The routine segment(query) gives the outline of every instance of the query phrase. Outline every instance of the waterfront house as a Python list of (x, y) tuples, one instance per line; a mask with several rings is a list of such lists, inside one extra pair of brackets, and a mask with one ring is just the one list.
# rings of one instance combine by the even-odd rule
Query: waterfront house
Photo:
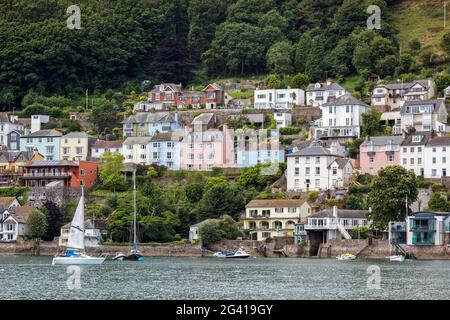
[(338, 84), (328, 80), (327, 82), (323, 83), (315, 83), (309, 84), (306, 90), (306, 103), (308, 106), (319, 107), (326, 103), (332, 102), (344, 94), (349, 93), (343, 87)]
[(322, 210), (308, 217), (305, 229), (307, 231), (310, 244), (310, 251), (311, 255), (317, 255), (321, 243), (328, 243), (329, 240), (351, 239), (350, 231), (355, 228), (360, 227), (369, 227), (370, 223), (367, 217), (368, 211), (366, 210), (356, 210), (338, 209), (335, 205), (334, 207)]
[(45, 158), (36, 150), (34, 151), (0, 151), (0, 185), (5, 186), (9, 186), (14, 185), (19, 183), (20, 178), (23, 174), (23, 166), (33, 161), (39, 160), (43, 160)]
[(316, 142), (309, 146), (287, 156), (287, 169), (286, 174), (288, 191), (302, 192), (326, 190), (342, 188), (347, 185), (353, 173), (354, 169), (352, 161), (323, 147), (320, 143)]
[(83, 161), (90, 159), (91, 155), (91, 147), (96, 140), (96, 138), (87, 134), (84, 132), (72, 132), (62, 136), (60, 145), (61, 149), (60, 153), (62, 160)]
[(363, 102), (355, 98), (349, 94), (345, 94), (334, 100), (321, 105), (322, 118), (315, 121), (314, 125), (311, 129), (311, 136), (317, 139), (330, 139), (349, 138), (351, 139), (360, 137), (360, 130), (362, 114), (369, 110), (369, 106)]
[(389, 222), (388, 229), (388, 235), (389, 243), (392, 244), (406, 244), (407, 233), (407, 229), (406, 222), (404, 221), (398, 221), (396, 222)]
[(31, 213), (36, 209), (30, 206), (19, 206), (21, 205), (11, 207), (3, 211), (1, 224), (0, 235), (0, 241), (11, 242), (16, 241), (20, 238), (24, 238), (26, 236), (28, 228), (27, 227), (27, 220)]
[(378, 136), (376, 137), (367, 137), (360, 147), (360, 163), (361, 173), (376, 174), (380, 170), (388, 166), (396, 165), (400, 165), (400, 146), (403, 141), (403, 136)]
[(435, 100), (406, 101), (400, 110), (401, 118), (401, 129), (404, 131), (409, 131), (412, 127), (417, 131), (426, 131), (447, 132), (447, 121), (448, 113), (443, 99), (439, 99)]
[(433, 131), (431, 132), (412, 132), (408, 134), (405, 134), (405, 138), (401, 145), (400, 152), (400, 163), (406, 170), (411, 170), (417, 175), (425, 178), (438, 179), (448, 176), (450, 172), (448, 165), (450, 160), (450, 137), (446, 136), (439, 136)]
[(312, 214), (313, 210), (311, 206), (307, 201), (298, 199), (273, 199), (269, 200), (251, 200), (246, 206), (246, 211), (245, 216), (241, 218), (244, 231), (249, 233), (251, 239), (260, 241), (268, 238), (281, 237), (294, 237), (295, 226), (300, 223), (305, 223), (307, 218)]
[(38, 160), (24, 166), (24, 173), (22, 177), (23, 182), (26, 187), (45, 187), (50, 184), (54, 185), (58, 183), (60, 186), (71, 187), (77, 189), (81, 189), (81, 187), (88, 189), (94, 185), (97, 179), (99, 162), (83, 161), (75, 162), (67, 160)]
[(400, 82), (398, 83), (380, 84), (374, 87), (371, 99), (371, 105), (380, 109), (386, 109), (386, 111), (401, 108), (406, 101), (416, 101), (432, 99), (436, 94), (436, 85), (432, 79), (425, 79), (421, 80), (416, 80), (412, 82), (404, 83)]
[(447, 212), (416, 212), (411, 215), (406, 217), (407, 235), (407, 244), (410, 245), (424, 246), (429, 245), (443, 245), (445, 240), (444, 235), (445, 234), (444, 221), (448, 217), (449, 213)]
[(195, 224), (190, 226), (189, 233), (189, 239), (191, 243), (193, 243), (201, 239), (200, 236), (200, 229), (203, 225), (208, 223), (211, 222), (218, 222), (221, 220), (219, 219), (207, 219)]
[[(90, 219), (86, 219), (84, 223), (84, 229), (85, 227), (84, 236), (85, 247), (90, 248), (99, 248), (102, 242), (102, 238), (100, 229), (94, 227), (94, 226)], [(61, 227), (60, 231), (60, 235), (58, 241), (60, 247), (66, 247), (68, 239), (70, 232), (70, 222)]]
[(301, 89), (291, 88), (286, 89), (270, 89), (260, 90), (258, 89), (254, 91), (254, 109), (291, 109), (295, 106), (305, 106), (305, 91)]
[(288, 127), (292, 125), (292, 114), (289, 112), (277, 111), (273, 114), (276, 124), (276, 128), (278, 129)]
[(123, 135), (127, 137), (148, 136), (152, 136), (156, 131), (161, 132), (169, 132), (176, 131), (180, 129), (180, 125), (178, 121), (178, 113), (162, 112), (156, 112), (152, 113), (144, 112), (140, 112), (130, 116), (122, 122), (123, 126)]
[(102, 140), (98, 140), (93, 143), (93, 144), (91, 148), (91, 157), (94, 159), (99, 159), (106, 152), (118, 153), (122, 153), (122, 148), (123, 142), (119, 140), (110, 141)]
[(20, 151), (33, 151), (37, 149), (39, 153), (43, 155), (46, 160), (60, 160), (60, 146), (62, 134), (61, 132), (52, 129), (50, 130), (39, 130), (23, 136), (20, 139)]

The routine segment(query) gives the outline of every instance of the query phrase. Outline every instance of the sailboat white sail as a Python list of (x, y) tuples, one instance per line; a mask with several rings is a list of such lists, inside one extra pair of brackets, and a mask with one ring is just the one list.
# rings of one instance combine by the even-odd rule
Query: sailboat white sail
[(84, 194), (82, 194), (77, 207), (73, 218), (70, 227), (70, 232), (68, 238), (67, 247), (72, 249), (76, 249), (84, 251), (85, 247), (84, 240), (84, 236), (85, 231), (84, 226)]
[(84, 239), (85, 235), (84, 218), (84, 191), (82, 188), (82, 193), (73, 218), (70, 227), (70, 231), (67, 244), (67, 248), (66, 253), (62, 256), (55, 256), (51, 264), (56, 265), (60, 264), (65, 265), (81, 265), (98, 264), (102, 264), (107, 256), (102, 254), (100, 257), (92, 257), (85, 254), (85, 246)]

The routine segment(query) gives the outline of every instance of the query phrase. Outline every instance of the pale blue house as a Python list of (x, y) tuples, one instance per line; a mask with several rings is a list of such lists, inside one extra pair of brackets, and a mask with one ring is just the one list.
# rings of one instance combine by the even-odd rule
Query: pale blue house
[(251, 130), (236, 130), (234, 138), (234, 146), (235, 162), (238, 167), (250, 167), (265, 163), (278, 163), (285, 162), (285, 150), (281, 145), (278, 138), (278, 130), (269, 131), (269, 137), (261, 135), (259, 131)]
[(40, 130), (20, 137), (20, 151), (32, 151), (36, 149), (38, 150), (38, 152), (44, 156), (45, 160), (60, 160), (60, 145), (62, 134), (61, 132), (51, 129), (53, 130)]
[(128, 137), (137, 136), (153, 136), (157, 132), (173, 132), (182, 129), (178, 120), (178, 113), (162, 112), (140, 112), (133, 115), (122, 121), (123, 127), (123, 135)]
[(171, 170), (180, 170), (180, 145), (183, 138), (182, 132), (167, 132), (165, 133), (158, 133), (153, 136), (150, 141), (149, 146), (149, 155), (150, 163), (166, 167)]

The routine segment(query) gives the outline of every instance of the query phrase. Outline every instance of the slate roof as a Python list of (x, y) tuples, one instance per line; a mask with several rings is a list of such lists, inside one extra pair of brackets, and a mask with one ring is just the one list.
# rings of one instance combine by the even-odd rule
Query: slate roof
[(15, 162), (19, 160), (21, 161), (19, 162), (26, 161), (31, 161), (33, 157), (34, 153), (33, 151), (0, 151), (0, 162)]
[(450, 136), (436, 136), (429, 140), (427, 146), (450, 146)]
[(92, 148), (97, 148), (101, 149), (106, 148), (121, 148), (123, 143), (122, 141), (118, 140), (111, 141), (101, 140), (97, 140), (92, 146)]
[(30, 206), (21, 206), (17, 207), (13, 207), (8, 210), (10, 212), (10, 216), (20, 223), (26, 223), (30, 214), (37, 208)]
[(336, 160), (335, 158), (335, 162), (339, 165), (338, 166), (339, 169), (343, 169), (350, 160), (349, 158), (337, 158)]
[(246, 208), (258, 208), (277, 207), (299, 207), (306, 202), (306, 200), (294, 199), (274, 199), (270, 200), (251, 200), (246, 206)]
[(288, 157), (297, 156), (333, 156), (341, 158), (343, 157), (340, 155), (331, 154), (331, 152), (327, 149), (319, 145), (315, 144), (309, 146), (291, 154), (287, 155)]
[(436, 99), (434, 100), (430, 100), (410, 101), (405, 101), (405, 102), (401, 109), (401, 114), (405, 114), (407, 109), (407, 107), (416, 106), (426, 106), (430, 105), (434, 107), (432, 113), (437, 113), (442, 108), (446, 109), (445, 108), (445, 104), (444, 100)]
[(22, 136), (22, 138), (31, 137), (61, 137), (62, 135), (62, 133), (56, 130), (52, 129), (48, 130), (40, 130), (29, 134), (25, 136)]
[(37, 161), (33, 161), (33, 163), (24, 166), (27, 167), (42, 167), (61, 166), (74, 166), (78, 167), (78, 164), (72, 161), (66, 160), (35, 160)]
[(145, 136), (147, 137), (128, 137), (123, 143), (123, 145), (127, 145), (142, 144), (146, 144), (150, 142), (151, 141), (151, 137)]
[(336, 90), (345, 90), (342, 86), (337, 83), (332, 82), (329, 84), (325, 83), (320, 83), (320, 88), (317, 88), (315, 87), (316, 83), (311, 83), (307, 86), (306, 91), (317, 91)]
[(160, 123), (175, 122), (175, 117), (173, 113), (167, 112), (157, 112), (153, 113), (149, 112), (139, 112), (135, 114), (122, 121), (122, 124), (145, 123), (155, 123), (159, 122)]
[(89, 135), (85, 132), (71, 132), (65, 135), (64, 134), (64, 138), (96, 138), (93, 136)]
[(388, 89), (389, 90), (399, 90), (403, 89), (406, 90), (412, 87), (418, 83), (427, 89), (429, 88), (429, 84), (427, 79), (420, 79), (422, 80), (417, 80), (412, 82), (404, 83), (398, 82), (386, 84), (377, 85), (375, 88), (378, 87), (384, 87)]
[(153, 93), (161, 92), (160, 89), (161, 86), (163, 86), (163, 91), (165, 91), (165, 89), (170, 88), (175, 92), (181, 92), (182, 90), (182, 86), (181, 84), (169, 83), (164, 83), (156, 85), (155, 85), (151, 91)]
[(16, 200), (16, 197), (0, 197), (0, 211), (2, 212), (10, 207), (13, 201)]
[[(401, 146), (411, 146), (422, 145), (426, 145), (433, 136), (435, 134), (432, 132), (427, 131), (425, 132), (414, 132), (406, 136), (404, 140), (401, 144)], [(419, 142), (413, 142), (413, 136), (417, 136), (418, 135), (423, 136), (422, 140)]]
[(364, 145), (373, 145), (380, 146), (387, 145), (390, 141), (392, 145), (400, 145), (403, 141), (405, 139), (401, 136), (371, 136), (373, 137), (369, 137), (361, 144)]
[[(367, 218), (368, 210), (353, 210), (341, 209), (337, 209), (337, 212), (338, 218), (350, 218), (363, 219)], [(325, 218), (327, 217), (332, 218), (333, 216), (333, 208), (328, 208), (311, 215), (309, 218)]]
[(367, 104), (360, 100), (347, 93), (337, 98), (332, 102), (326, 103), (322, 105), (325, 106), (331, 106), (350, 105), (360, 105), (364, 106), (369, 107)]

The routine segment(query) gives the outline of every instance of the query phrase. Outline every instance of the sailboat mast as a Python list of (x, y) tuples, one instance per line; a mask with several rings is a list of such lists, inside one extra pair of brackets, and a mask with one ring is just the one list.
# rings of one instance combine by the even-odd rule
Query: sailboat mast
[(137, 242), (136, 239), (136, 168), (133, 172), (133, 203), (134, 213), (133, 224), (134, 222), (133, 229), (133, 247), (135, 247)]

